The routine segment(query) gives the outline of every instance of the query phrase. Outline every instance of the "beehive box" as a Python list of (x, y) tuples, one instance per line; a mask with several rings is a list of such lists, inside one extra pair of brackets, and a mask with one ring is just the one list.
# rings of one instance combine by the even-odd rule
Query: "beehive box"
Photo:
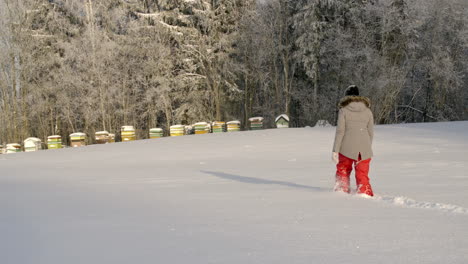
[(109, 143), (110, 136), (108, 131), (99, 131), (95, 133), (95, 139), (97, 144), (105, 144)]
[(109, 143), (115, 143), (115, 134), (111, 133), (109, 133)]
[(227, 131), (230, 132), (240, 131), (241, 122), (237, 120), (233, 121), (231, 121), (227, 122)]
[(42, 143), (41, 139), (33, 137), (30, 137), (25, 140), (24, 141), (24, 146), (25, 152), (32, 152), (37, 151), (42, 149)]
[(195, 129), (195, 134), (205, 134), (209, 133), (209, 130), (210, 128), (207, 122), (199, 122), (194, 125)]
[(150, 131), (149, 135), (150, 139), (154, 139), (163, 137), (163, 129), (161, 128), (151, 128)]
[(171, 137), (174, 136), (182, 136), (184, 135), (185, 127), (186, 126), (180, 125), (174, 125), (170, 127), (170, 133)]
[(249, 119), (250, 125), (250, 130), (259, 130), (263, 129), (263, 117), (253, 117)]
[(285, 114), (283, 114), (279, 116), (275, 119), (275, 121), (277, 128), (289, 128), (289, 117)]
[(3, 149), (4, 151), (3, 146), (3, 145), (0, 145), (0, 154), (3, 154)]
[(6, 147), (6, 154), (17, 153), (21, 152), (21, 145), (17, 143), (10, 143), (12, 144), (7, 144)]
[(225, 132), (226, 130), (226, 123), (224, 122), (215, 121), (217, 122), (213, 122), (213, 133), (218, 133)]
[(61, 149), (62, 147), (61, 136), (57, 135), (52, 135), (54, 136), (49, 136), (47, 141), (48, 149)]
[(75, 132), (77, 133), (72, 133), (70, 136), (70, 146), (73, 147), (78, 147), (85, 146), (86, 144), (86, 134), (81, 132)]
[(136, 140), (136, 136), (134, 127), (132, 126), (122, 126), (121, 128), (121, 132), (122, 142), (132, 141)]
[(332, 125), (327, 121), (329, 120), (318, 120), (315, 126), (318, 127), (332, 127)]

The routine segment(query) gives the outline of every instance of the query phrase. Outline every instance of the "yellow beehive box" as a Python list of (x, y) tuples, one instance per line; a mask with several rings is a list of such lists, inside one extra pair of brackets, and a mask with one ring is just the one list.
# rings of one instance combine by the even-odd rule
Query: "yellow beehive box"
[(115, 143), (115, 134), (113, 133), (109, 133), (109, 143)]
[(227, 122), (227, 131), (230, 132), (240, 131), (241, 122), (237, 120), (233, 121), (231, 121)]
[(61, 136), (57, 135), (52, 135), (54, 136), (49, 136), (47, 141), (48, 149), (61, 149), (62, 147)]
[(70, 142), (71, 142), (70, 146), (73, 147), (78, 147), (85, 146), (86, 144), (86, 134), (81, 132), (75, 132), (77, 133), (72, 133), (70, 136)]
[(122, 126), (121, 129), (121, 134), (122, 142), (132, 141), (136, 140), (136, 136), (134, 127), (132, 126)]
[(37, 151), (42, 149), (42, 143), (41, 139), (33, 137), (30, 137), (25, 140), (24, 141), (24, 146), (25, 152), (32, 152)]
[(209, 133), (209, 126), (207, 122), (199, 122), (195, 124), (194, 123), (195, 133), (196, 134), (205, 134)]
[(170, 127), (170, 133), (171, 137), (176, 136), (182, 136), (184, 135), (185, 127), (184, 125), (174, 125)]

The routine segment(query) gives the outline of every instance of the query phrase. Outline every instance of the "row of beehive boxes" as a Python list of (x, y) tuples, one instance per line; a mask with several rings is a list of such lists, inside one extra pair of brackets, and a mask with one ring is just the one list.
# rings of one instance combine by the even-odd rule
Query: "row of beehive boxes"
[[(24, 148), (24, 152), (31, 152), (36, 151), (44, 149), (43, 148), (42, 140), (35, 137), (31, 137), (24, 140), (23, 144)], [(74, 133), (70, 135), (70, 146), (75, 147), (86, 146), (86, 134), (82, 133)], [(47, 149), (59, 149), (63, 148), (62, 141), (62, 137), (58, 135), (52, 135), (47, 138)], [(8, 144), (4, 147), (0, 145), (0, 153), (7, 153), (5, 154), (13, 153), (22, 152), (22, 146), (17, 143)], [(107, 132), (105, 142), (102, 141), (102, 136), (101, 132), (96, 132), (96, 140), (98, 144), (114, 142), (114, 135)]]
[[(221, 122), (217, 121), (212, 123), (204, 122), (199, 122), (194, 124), (190, 126), (182, 125), (175, 125), (171, 126), (169, 132), (170, 136), (181, 136), (191, 134), (205, 134), (213, 132), (213, 133), (226, 132), (240, 131), (241, 122), (239, 121)], [(135, 130), (133, 126), (123, 126), (121, 132), (123, 142), (136, 140)], [(164, 136), (164, 132), (162, 128), (151, 128), (149, 134), (149, 138), (152, 139), (156, 138), (160, 138)]]
[[(191, 126), (175, 125), (170, 127), (170, 136), (180, 136), (188, 134), (204, 134), (212, 132), (213, 133), (241, 131), (241, 122), (237, 120), (235, 121), (225, 122), (221, 122), (217, 121), (212, 123), (202, 122), (197, 123)], [(249, 119), (249, 126), (250, 130), (259, 130), (264, 128), (264, 123), (263, 125), (264, 117), (253, 117)], [(285, 128), (289, 127), (289, 117), (284, 114), (277, 117), (275, 121), (277, 128)]]
[[(39, 138), (31, 137), (27, 138), (24, 142), (24, 148), (25, 152), (29, 152), (38, 150), (42, 149), (42, 142)], [(12, 153), (22, 152), (22, 147), (20, 144), (16, 143), (11, 143), (4, 146), (0, 145), (0, 154), (3, 153), (9, 154)]]
[(204, 122), (199, 122), (194, 124), (190, 126), (180, 125), (174, 125), (170, 127), (170, 136), (180, 136), (192, 134), (200, 135), (198, 134), (218, 133), (229, 132), (240, 131), (241, 123), (240, 121), (235, 121), (225, 122), (217, 121), (212, 123)]
[[(40, 150), (42, 149), (42, 142), (40, 138), (31, 137), (24, 140), (24, 152), (30, 152)], [(95, 133), (95, 139), (97, 144), (104, 144), (111, 143), (115, 142), (115, 134), (110, 133), (106, 131), (100, 131)], [(86, 141), (87, 135), (84, 133), (79, 132), (70, 134), (70, 147), (80, 147), (86, 145)], [(52, 135), (47, 138), (47, 149), (59, 149), (63, 148), (62, 141), (62, 137), (59, 135)], [(122, 141), (132, 141), (136, 139), (135, 133), (135, 129), (131, 126), (122, 126), (121, 133)], [(0, 144), (0, 153), (7, 153), (5, 154), (13, 153), (22, 152), (22, 146), (17, 143), (6, 144), (5, 148)], [(150, 138), (155, 138), (163, 136), (162, 129), (150, 129)]]
[[(202, 122), (197, 123), (191, 126), (175, 125), (170, 127), (170, 136), (181, 136), (189, 134), (204, 134), (211, 133), (233, 132), (241, 130), (241, 122), (237, 120), (233, 121), (227, 122), (221, 122), (217, 121), (212, 123)], [(30, 152), (40, 150), (42, 149), (42, 142), (39, 138), (31, 137), (24, 141), (24, 152)], [(115, 142), (115, 135), (106, 131), (100, 131), (95, 133), (95, 139), (97, 144), (105, 144)], [(86, 145), (86, 133), (77, 132), (70, 135), (70, 147), (80, 147)], [(136, 140), (136, 134), (133, 126), (121, 126), (121, 137), (123, 142)], [(47, 143), (47, 149), (59, 149), (63, 147), (62, 142), (62, 137), (58, 135), (48, 136)], [(4, 148), (0, 144), (0, 153), (13, 153), (22, 152), (22, 148), (20, 144), (16, 143), (8, 144)], [(251, 130), (256, 130), (263, 129), (263, 117), (254, 117), (249, 119)], [(282, 115), (276, 118), (275, 122), (278, 128), (282, 128), (289, 127), (289, 119), (287, 115)], [(149, 138), (152, 139), (164, 137), (164, 132), (162, 128), (152, 128), (149, 132)]]

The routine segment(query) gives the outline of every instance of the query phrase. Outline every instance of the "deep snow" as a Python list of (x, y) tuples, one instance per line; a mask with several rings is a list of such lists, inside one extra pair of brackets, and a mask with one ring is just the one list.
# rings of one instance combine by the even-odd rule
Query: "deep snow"
[(153, 263), (293, 263), (390, 263), (468, 263), (468, 122), (437, 123), (377, 126), (370, 175), (376, 197), (371, 199), (332, 192), (334, 180), (334, 165), (330, 162), (334, 128), (297, 128), (187, 136), (29, 153), (0, 155), (0, 264)]

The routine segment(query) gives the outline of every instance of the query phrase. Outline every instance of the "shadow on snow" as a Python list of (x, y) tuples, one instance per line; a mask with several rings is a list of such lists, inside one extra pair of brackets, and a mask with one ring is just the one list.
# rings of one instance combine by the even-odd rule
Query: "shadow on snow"
[(264, 179), (236, 175), (220, 172), (204, 171), (200, 171), (203, 173), (215, 176), (220, 178), (239, 182), (253, 184), (275, 185), (279, 185), (293, 188), (297, 188), (307, 190), (318, 192), (330, 192), (330, 189), (323, 188), (304, 185), (289, 182), (283, 181), (268, 180)]

